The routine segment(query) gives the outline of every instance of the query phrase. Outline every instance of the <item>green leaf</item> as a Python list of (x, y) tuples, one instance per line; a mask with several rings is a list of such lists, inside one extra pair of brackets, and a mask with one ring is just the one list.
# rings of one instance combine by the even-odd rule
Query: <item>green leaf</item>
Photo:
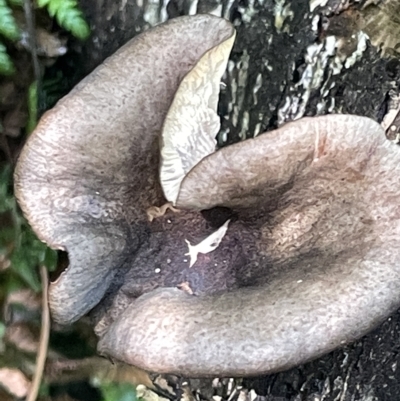
[(4, 165), (0, 170), (0, 201), (5, 198), (9, 195), (9, 185), (12, 173), (12, 170), (10, 165)]
[(10, 57), (7, 53), (6, 47), (2, 44), (0, 42), (0, 75), (10, 75), (14, 73), (15, 73), (15, 69)]
[(50, 0), (47, 5), (48, 13), (49, 11), (50, 16), (55, 17), (58, 12), (59, 12), (62, 5), (60, 1), (61, 0)]
[(79, 39), (83, 40), (87, 38), (90, 34), (90, 29), (88, 25), (84, 19), (80, 17), (76, 17), (75, 19), (71, 19), (66, 21), (65, 23), (65, 27), (69, 30), (70, 30), (73, 35)]
[(38, 7), (42, 8), (43, 7), (47, 6), (51, 0), (37, 0), (37, 3)]
[[(10, 269), (11, 277), (15, 276), (21, 280), (36, 292), (40, 291), (41, 287), (37, 272), (38, 265), (44, 265), (50, 270), (54, 270), (57, 264), (57, 252), (49, 248), (42, 242), (38, 239), (22, 215), (17, 206), (16, 201), (12, 194), (12, 171), (11, 166), (5, 165), (0, 168), (0, 213), (3, 213), (3, 224), (0, 228), (0, 254), (6, 254), (11, 263)], [(17, 288), (20, 284), (15, 280)]]
[(0, 34), (4, 35), (7, 38), (14, 41), (20, 38), (20, 30), (16, 23), (16, 22), (13, 16), (11, 8), (8, 5), (5, 0), (0, 0)]
[(11, 227), (6, 227), (2, 227), (2, 228), (0, 232), (0, 255), (6, 253), (5, 250), (7, 243), (11, 243), (15, 236), (15, 230)]
[(47, 247), (46, 250), (45, 257), (43, 262), (49, 271), (55, 271), (57, 266), (58, 256), (56, 251), (52, 249)]
[(46, 7), (51, 17), (55, 17), (59, 25), (70, 32), (79, 39), (84, 40), (90, 35), (90, 29), (83, 16), (82, 11), (78, 8), (78, 4), (76, 0), (38, 0), (39, 7)]
[[(77, 6), (76, 1), (74, 0), (65, 0), (56, 8), (57, 18), (59, 23), (64, 26), (66, 20), (69, 19), (74, 19), (76, 15), (80, 15), (80, 11), (76, 8)], [(60, 0), (53, 0), (55, 2)]]
[(38, 114), (38, 98), (37, 85), (37, 81), (34, 81), (30, 86), (28, 92), (28, 119), (26, 129), (27, 133), (29, 134), (33, 131), (37, 124)]
[(14, 273), (10, 271), (11, 274), (5, 275), (7, 276), (7, 280), (4, 290), (2, 287), (1, 290), (5, 293), (9, 293), (20, 290), (21, 289), (25, 289), (26, 285), (19, 275), (18, 276)]
[(40, 384), (39, 393), (40, 398), (43, 397), (49, 398), (50, 391), (50, 387), (49, 384), (43, 382)]
[(6, 332), (6, 328), (5, 324), (1, 321), (0, 322), (0, 340), (2, 340)]
[(126, 383), (117, 384), (113, 383), (101, 384), (102, 395), (103, 394), (104, 401), (138, 401), (136, 392), (136, 388), (132, 384)]
[(11, 266), (14, 271), (21, 277), (28, 286), (36, 292), (38, 292), (42, 289), (38, 278), (36, 270), (27, 259), (25, 252), (21, 249), (22, 247), (16, 251), (14, 251), (10, 259), (11, 261)]

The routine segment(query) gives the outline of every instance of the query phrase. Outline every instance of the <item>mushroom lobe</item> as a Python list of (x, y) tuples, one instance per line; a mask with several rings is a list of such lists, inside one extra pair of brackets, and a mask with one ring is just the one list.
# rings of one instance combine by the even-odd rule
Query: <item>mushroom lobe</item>
[[(161, 129), (168, 110), (183, 78), (195, 68), (201, 58), (211, 52), (221, 64), (221, 55), (212, 49), (220, 47), (228, 53), (234, 37), (234, 27), (226, 20), (208, 15), (177, 18), (140, 34), (127, 43), (88, 76), (43, 117), (21, 153), (15, 174), (15, 192), (23, 211), (38, 237), (54, 248), (67, 250), (69, 259), (69, 267), (50, 287), (50, 305), (53, 317), (58, 323), (69, 324), (84, 315), (100, 301), (116, 276), (123, 275), (141, 244), (149, 234), (146, 211), (150, 206), (165, 203), (158, 177), (159, 141)], [(221, 75), (224, 68), (223, 63), (215, 71)]]
[(101, 352), (148, 370), (195, 377), (206, 376), (245, 376), (280, 371), (315, 358), (363, 335), (381, 322), (400, 305), (400, 253), (396, 244), (400, 234), (400, 211), (398, 207), (400, 150), (386, 139), (380, 126), (369, 118), (347, 115), (329, 115), (292, 122), (275, 131), (222, 149), (204, 159), (192, 169), (182, 182), (177, 205), (200, 209), (221, 205), (233, 208), (239, 217), (228, 230), (240, 224), (257, 231), (254, 256), (243, 264), (241, 271), (243, 275), (256, 264), (266, 273), (257, 285), (207, 295), (193, 296), (176, 289), (160, 289), (142, 296), (128, 306), (109, 328), (98, 345)]

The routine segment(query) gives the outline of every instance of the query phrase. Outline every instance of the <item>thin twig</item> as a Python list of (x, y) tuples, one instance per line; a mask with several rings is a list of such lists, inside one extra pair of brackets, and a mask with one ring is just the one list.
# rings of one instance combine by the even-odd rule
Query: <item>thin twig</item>
[(29, 394), (26, 401), (34, 401), (36, 400), (41, 382), (46, 360), (47, 355), (50, 331), (50, 315), (48, 303), (48, 275), (46, 267), (42, 265), (40, 268), (40, 273), (42, 285), (42, 312), (41, 329), (39, 347), (36, 360), (36, 369), (33, 377), (32, 384)]
[(37, 53), (36, 33), (35, 28), (35, 16), (32, 8), (32, 4), (31, 0), (24, 0), (24, 11), (27, 28), (29, 48), (30, 48), (35, 79), (37, 83), (37, 93), (40, 94), (41, 82), (41, 71)]

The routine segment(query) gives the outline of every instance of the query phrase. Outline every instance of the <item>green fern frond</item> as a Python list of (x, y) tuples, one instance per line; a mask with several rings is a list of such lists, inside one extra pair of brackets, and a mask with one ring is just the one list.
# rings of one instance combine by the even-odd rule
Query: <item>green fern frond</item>
[(11, 9), (5, 0), (0, 0), (0, 34), (4, 35), (7, 38), (14, 41), (20, 38), (20, 30), (17, 25), (12, 13)]
[(7, 52), (6, 47), (2, 44), (0, 42), (0, 75), (10, 75), (14, 73), (15, 69), (10, 57), (9, 56)]
[(77, 0), (38, 0), (38, 7), (46, 7), (51, 17), (55, 17), (59, 25), (72, 33), (76, 37), (80, 39), (85, 39), (89, 36), (90, 32), (89, 26), (84, 19), (82, 11), (78, 7)]

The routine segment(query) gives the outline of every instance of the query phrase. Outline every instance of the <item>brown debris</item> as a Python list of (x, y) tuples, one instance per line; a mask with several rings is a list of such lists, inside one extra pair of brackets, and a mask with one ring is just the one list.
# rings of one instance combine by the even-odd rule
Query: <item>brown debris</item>
[(5, 368), (0, 368), (0, 385), (4, 388), (11, 394), (18, 398), (23, 398), (27, 395), (31, 385), (29, 381), (21, 371), (17, 369)]

